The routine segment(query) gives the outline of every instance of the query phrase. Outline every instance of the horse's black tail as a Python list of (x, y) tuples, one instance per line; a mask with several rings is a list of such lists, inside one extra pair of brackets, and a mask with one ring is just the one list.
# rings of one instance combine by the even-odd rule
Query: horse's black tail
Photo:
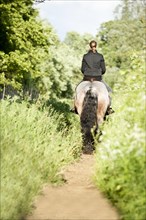
[(80, 119), (81, 125), (81, 130), (83, 138), (83, 153), (91, 153), (94, 149), (94, 139), (91, 130), (94, 126), (95, 124), (97, 130), (97, 107), (98, 99), (97, 95), (92, 92), (92, 89), (91, 89), (87, 91), (85, 98), (84, 97), (83, 107)]

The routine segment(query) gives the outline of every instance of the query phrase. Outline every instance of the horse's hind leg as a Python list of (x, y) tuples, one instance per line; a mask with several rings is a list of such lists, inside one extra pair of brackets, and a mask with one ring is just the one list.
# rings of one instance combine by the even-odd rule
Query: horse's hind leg
[(100, 137), (101, 137), (103, 133), (102, 132), (100, 129), (98, 132), (97, 140), (100, 144), (101, 140)]
[(100, 105), (100, 108), (98, 109), (97, 116), (97, 124), (99, 125), (103, 123), (105, 116), (107, 107), (106, 109), (106, 106)]
[(94, 129), (94, 136), (96, 136), (98, 132), (98, 125), (96, 121), (96, 127)]

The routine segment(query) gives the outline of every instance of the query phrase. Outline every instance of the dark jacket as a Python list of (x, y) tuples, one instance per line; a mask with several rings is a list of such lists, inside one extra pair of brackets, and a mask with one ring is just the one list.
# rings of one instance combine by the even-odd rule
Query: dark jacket
[(90, 51), (86, 54), (83, 57), (82, 61), (82, 65), (81, 70), (85, 77), (86, 76), (93, 76), (91, 77), (102, 76), (106, 71), (106, 69), (103, 55), (99, 53), (96, 51), (94, 54), (92, 50)]

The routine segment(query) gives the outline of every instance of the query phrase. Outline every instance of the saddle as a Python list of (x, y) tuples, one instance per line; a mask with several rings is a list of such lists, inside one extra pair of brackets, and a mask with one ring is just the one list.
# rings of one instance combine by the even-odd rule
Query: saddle
[(92, 81), (90, 82), (95, 81), (101, 81), (102, 80), (102, 76), (94, 76), (96, 77), (88, 76), (84, 76), (83, 81)]

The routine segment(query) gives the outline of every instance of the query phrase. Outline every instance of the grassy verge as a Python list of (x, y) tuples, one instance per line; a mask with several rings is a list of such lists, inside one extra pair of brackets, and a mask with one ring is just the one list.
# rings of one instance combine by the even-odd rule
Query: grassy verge
[(113, 106), (116, 112), (115, 114), (110, 117), (108, 123), (105, 123), (103, 132), (102, 141), (97, 147), (96, 156), (96, 165), (95, 182), (98, 187), (108, 196), (119, 210), (121, 214), (121, 218), (125, 220), (146, 220), (145, 200), (145, 179), (146, 175), (145, 170), (145, 97), (144, 90), (145, 88), (143, 75), (139, 71), (133, 72), (127, 76), (127, 85), (123, 86), (121, 85), (121, 89), (118, 85), (116, 93), (113, 98)]
[(63, 113), (52, 112), (50, 108), (46, 107), (43, 111), (38, 110), (38, 105), (29, 105), (24, 102), (20, 104), (16, 102), (2, 101), (1, 104), (1, 178), (1, 188), (2, 192), (1, 197), (1, 219), (6, 220), (6, 219), (13, 220), (20, 219), (29, 212), (33, 199), (40, 191), (43, 184), (49, 181), (50, 182), (58, 184), (62, 181), (58, 173), (62, 167), (69, 163), (79, 156), (81, 145), (81, 140), (78, 123), (76, 116), (70, 116), (71, 121), (70, 126), (66, 125), (66, 120)]

